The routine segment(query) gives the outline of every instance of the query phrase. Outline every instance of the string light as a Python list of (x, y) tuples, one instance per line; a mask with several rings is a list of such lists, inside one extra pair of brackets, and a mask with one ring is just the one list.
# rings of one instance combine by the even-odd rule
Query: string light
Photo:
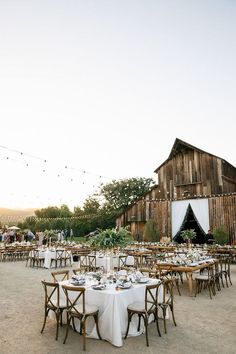
[[(1, 145), (0, 144), (0, 149), (6, 150), (8, 152), (12, 152), (16, 154), (20, 155), (20, 157), (25, 157), (23, 156), (29, 157), (32, 159), (40, 161), (44, 163), (44, 164), (47, 163), (49, 169), (50, 166), (48, 164), (48, 160), (44, 158), (31, 154), (14, 149)], [(97, 177), (100, 179), (104, 179), (111, 180), (112, 178), (110, 177), (88, 171), (71, 166), (66, 165), (65, 164), (64, 169), (71, 170), (76, 172), (81, 173), (84, 175), (90, 175), (96, 177)], [(20, 163), (22, 163), (22, 161), (14, 159), (8, 155), (7, 154), (6, 159), (9, 160), (14, 161)], [(31, 165), (27, 162), (26, 165), (28, 167)], [(46, 172), (46, 169), (43, 169), (43, 172)], [(23, 163), (25, 166), (25, 161), (23, 161)]]

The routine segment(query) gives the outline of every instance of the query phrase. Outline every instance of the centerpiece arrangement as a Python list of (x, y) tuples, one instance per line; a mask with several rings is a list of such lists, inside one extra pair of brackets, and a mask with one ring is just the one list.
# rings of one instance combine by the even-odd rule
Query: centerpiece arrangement
[(133, 241), (131, 234), (126, 227), (118, 229), (115, 228), (102, 230), (98, 229), (99, 233), (90, 239), (88, 242), (91, 247), (94, 247), (102, 249), (106, 249), (123, 248), (125, 247)]
[(113, 267), (113, 259), (114, 249), (120, 249), (124, 248), (133, 241), (133, 239), (130, 232), (127, 228), (128, 227), (123, 227), (118, 229), (116, 228), (102, 230), (98, 229), (99, 233), (91, 238), (88, 242), (89, 246), (94, 247), (94, 248), (104, 250), (104, 252), (108, 255), (110, 255), (110, 268), (112, 271)]
[(192, 242), (193, 239), (196, 238), (197, 235), (194, 229), (187, 229), (185, 230), (184, 230), (180, 233), (181, 237), (185, 240), (188, 245), (188, 248), (191, 248)]

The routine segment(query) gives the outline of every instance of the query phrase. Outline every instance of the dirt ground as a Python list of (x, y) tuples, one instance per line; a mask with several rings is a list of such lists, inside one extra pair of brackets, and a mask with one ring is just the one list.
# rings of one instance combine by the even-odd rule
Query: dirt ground
[[(232, 265), (232, 277), (233, 285), (218, 292), (211, 301), (208, 294), (205, 290), (195, 298), (187, 295), (186, 282), (181, 287), (182, 297), (176, 293), (175, 300), (175, 311), (177, 327), (174, 326), (172, 320), (168, 320), (167, 334), (164, 334), (162, 319), (160, 323), (162, 337), (157, 336), (155, 324), (149, 325), (150, 346), (146, 348), (145, 335), (129, 338), (125, 341), (123, 347), (117, 348), (106, 342), (87, 338), (87, 353), (124, 353), (193, 354), (236, 354), (236, 265)], [(82, 352), (82, 343), (81, 336), (71, 330), (66, 345), (63, 344), (65, 325), (59, 329), (59, 340), (55, 342), (55, 323), (52, 319), (47, 322), (44, 334), (40, 333), (43, 320), (43, 290), (40, 279), (51, 279), (51, 269), (33, 269), (25, 266), (25, 262), (0, 262), (0, 354), (20, 354), (24, 353), (33, 354), (69, 354)]]

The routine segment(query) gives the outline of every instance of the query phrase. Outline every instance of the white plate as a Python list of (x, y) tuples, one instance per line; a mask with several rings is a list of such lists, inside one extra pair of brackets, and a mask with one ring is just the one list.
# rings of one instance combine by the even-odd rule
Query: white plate
[(123, 284), (118, 284), (117, 286), (122, 289), (129, 289), (132, 285), (132, 283), (128, 282)]
[(149, 279), (145, 277), (141, 278), (138, 280), (138, 283), (145, 283), (149, 282)]
[(78, 281), (80, 280), (77, 281), (75, 280), (72, 282), (71, 283), (72, 285), (77, 286), (81, 286), (85, 284), (85, 280), (81, 281), (83, 280)]

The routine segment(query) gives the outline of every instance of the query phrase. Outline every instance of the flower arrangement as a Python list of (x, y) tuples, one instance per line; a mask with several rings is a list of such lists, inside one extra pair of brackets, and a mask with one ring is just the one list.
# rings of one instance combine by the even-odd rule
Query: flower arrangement
[(133, 241), (131, 234), (126, 227), (118, 229), (117, 231), (115, 228), (102, 230), (98, 229), (99, 233), (88, 241), (88, 244), (92, 247), (94, 247), (102, 249), (111, 249), (120, 247), (121, 248), (125, 247)]

